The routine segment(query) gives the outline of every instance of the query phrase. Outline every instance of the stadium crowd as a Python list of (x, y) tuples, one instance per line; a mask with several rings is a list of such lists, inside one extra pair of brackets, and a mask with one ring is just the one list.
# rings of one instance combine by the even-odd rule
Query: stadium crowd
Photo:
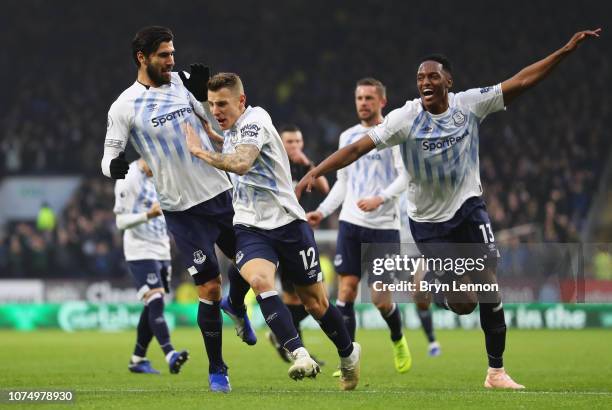
[[(39, 232), (32, 223), (9, 223), (0, 235), (0, 269), (4, 275), (58, 276), (123, 275), (120, 235), (114, 226), (112, 181), (99, 177), (107, 109), (118, 93), (133, 81), (136, 71), (129, 51), (131, 37), (138, 28), (155, 22), (174, 28), (177, 68), (186, 69), (191, 61), (210, 63), (214, 71), (236, 71), (242, 76), (250, 104), (265, 106), (277, 123), (297, 123), (304, 131), (307, 155), (317, 162), (336, 148), (339, 133), (356, 122), (352, 93), (356, 79), (370, 75), (381, 79), (388, 87), (389, 102), (386, 112), (417, 96), (414, 75), (418, 58), (431, 52), (443, 52), (455, 63), (455, 91), (498, 83), (526, 65), (564, 44), (573, 32), (585, 25), (571, 5), (561, 3), (552, 8), (542, 1), (497, 4), (494, 13), (485, 1), (470, 2), (461, 19), (455, 18), (458, 6), (442, 7), (443, 1), (424, 4), (364, 1), (351, 8), (320, 1), (279, 2), (274, 8), (247, 1), (237, 10), (212, 1), (206, 4), (181, 2), (169, 9), (162, 1), (121, 3), (121, 13), (116, 13), (117, 2), (75, 3), (65, 8), (40, 0), (26, 11), (17, 1), (5, 4), (5, 15), (12, 15), (7, 27), (20, 34), (6, 37), (2, 52), (12, 63), (12, 74), (0, 99), (4, 111), (0, 119), (0, 178), (12, 175), (79, 174), (87, 177), (66, 208), (59, 212), (57, 228), (49, 232)], [(480, 149), (482, 184), (495, 231), (531, 223), (538, 227), (539, 238), (548, 242), (577, 242), (609, 152), (605, 125), (610, 106), (610, 93), (601, 92), (610, 82), (610, 56), (602, 53), (603, 46), (581, 49), (581, 57), (565, 61), (557, 72), (529, 95), (522, 98), (506, 113), (494, 115), (483, 125)], [(540, 15), (557, 14), (559, 18), (541, 19)], [(224, 30), (225, 24), (234, 24), (236, 30)], [(435, 25), (435, 31), (420, 28)], [(436, 9), (435, 16), (426, 11)]]
[(0, 242), (0, 269), (9, 277), (21, 276), (26, 271), (33, 277), (76, 277), (84, 279), (92, 279), (104, 277), (123, 277), (126, 273), (121, 244), (121, 235), (115, 227), (115, 217), (112, 211), (114, 200), (113, 185), (99, 178), (84, 179), (80, 187), (76, 190), (65, 208), (56, 218), (56, 223), (52, 226), (42, 228), (33, 222), (20, 222), (9, 225), (9, 235)]

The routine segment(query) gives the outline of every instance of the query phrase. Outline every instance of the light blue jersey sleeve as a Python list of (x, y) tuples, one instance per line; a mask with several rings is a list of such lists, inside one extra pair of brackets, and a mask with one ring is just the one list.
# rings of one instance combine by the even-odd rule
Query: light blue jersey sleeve
[(104, 155), (101, 164), (102, 171), (105, 176), (111, 177), (110, 170), (110, 163), (112, 159), (117, 157), (119, 153), (125, 150), (129, 137), (132, 124), (132, 119), (130, 115), (132, 111), (124, 104), (116, 100), (111, 106), (108, 113), (107, 125), (107, 129), (104, 146)]
[(487, 115), (499, 111), (504, 110), (503, 94), (501, 88), (501, 84), (496, 84), (498, 85), (479, 88), (470, 89), (466, 91), (457, 93), (455, 96), (455, 105), (466, 107), (477, 116), (481, 123)]
[(245, 145), (255, 145), (261, 151), (263, 146), (266, 142), (266, 131), (262, 123), (255, 118), (253, 120), (241, 125), (240, 129), (238, 131), (238, 135), (239, 139), (234, 146)]
[(407, 101), (405, 105), (392, 111), (384, 118), (383, 122), (375, 127), (368, 133), (378, 149), (386, 148), (397, 145), (405, 141), (409, 138), (411, 129), (418, 110), (416, 100), (411, 101)]

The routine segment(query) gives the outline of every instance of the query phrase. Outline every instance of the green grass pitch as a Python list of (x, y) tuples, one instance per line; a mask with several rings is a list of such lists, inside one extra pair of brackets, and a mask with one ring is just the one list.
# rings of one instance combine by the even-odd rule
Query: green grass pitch
[(308, 349), (328, 362), (317, 379), (294, 382), (287, 377), (287, 365), (280, 361), (261, 331), (257, 346), (250, 347), (240, 342), (229, 327), (224, 330), (224, 356), (229, 366), (233, 392), (227, 395), (209, 393), (207, 389), (207, 365), (199, 329), (178, 329), (172, 334), (175, 347), (189, 349), (192, 357), (178, 376), (169, 374), (159, 347), (153, 341), (148, 356), (162, 375), (135, 375), (128, 372), (127, 365), (135, 337), (134, 331), (121, 333), (39, 331), (28, 333), (0, 331), (0, 390), (23, 389), (69, 389), (75, 392), (75, 404), (0, 404), (0, 408), (192, 409), (255, 409), (296, 408), (321, 409), (474, 408), (612, 408), (612, 332), (603, 330), (567, 331), (537, 330), (510, 330), (505, 357), (507, 368), (514, 379), (528, 387), (524, 392), (489, 391), (483, 388), (486, 365), (482, 334), (478, 331), (439, 331), (438, 336), (443, 348), (443, 355), (437, 358), (426, 357), (426, 340), (420, 331), (406, 331), (414, 361), (412, 371), (403, 375), (396, 374), (393, 367), (388, 332), (380, 330), (358, 331), (357, 337), (363, 347), (361, 381), (356, 392), (341, 392), (331, 374), (336, 366), (337, 358), (332, 345), (320, 331), (306, 331), (304, 338)]

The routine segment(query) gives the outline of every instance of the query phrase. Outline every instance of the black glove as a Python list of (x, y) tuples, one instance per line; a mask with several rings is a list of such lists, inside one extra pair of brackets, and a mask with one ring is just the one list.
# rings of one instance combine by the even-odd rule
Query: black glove
[(117, 157), (111, 160), (110, 164), (110, 168), (111, 178), (116, 179), (124, 179), (128, 171), (129, 167), (129, 163), (125, 159), (125, 151), (121, 151)]
[(202, 64), (197, 63), (190, 65), (190, 76), (187, 80), (185, 73), (183, 71), (179, 71), (179, 75), (184, 85), (194, 96), (198, 101), (203, 102), (207, 101), (207, 83), (210, 77), (210, 71), (209, 67)]

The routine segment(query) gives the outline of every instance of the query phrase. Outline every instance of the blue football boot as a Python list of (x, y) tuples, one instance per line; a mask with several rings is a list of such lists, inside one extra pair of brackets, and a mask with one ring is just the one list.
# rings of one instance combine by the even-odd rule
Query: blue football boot
[(231, 391), (231, 387), (228, 375), (226, 369), (225, 371), (221, 371), (217, 373), (209, 373), (209, 385), (210, 391), (215, 392), (228, 393)]
[(229, 301), (229, 297), (223, 297), (220, 303), (221, 309), (233, 320), (237, 334), (243, 341), (249, 345), (255, 345), (257, 341), (256, 335), (252, 327), (245, 308), (243, 312), (236, 312)]
[(181, 368), (184, 364), (189, 358), (189, 353), (185, 350), (179, 352), (175, 352), (172, 356), (169, 362), (169, 367), (170, 373), (175, 374), (179, 373)]
[(133, 363), (131, 360), (129, 366), (128, 364), (128, 368), (132, 373), (155, 374), (160, 374), (160, 372), (153, 368), (152, 367), (150, 361), (145, 359), (137, 363)]

